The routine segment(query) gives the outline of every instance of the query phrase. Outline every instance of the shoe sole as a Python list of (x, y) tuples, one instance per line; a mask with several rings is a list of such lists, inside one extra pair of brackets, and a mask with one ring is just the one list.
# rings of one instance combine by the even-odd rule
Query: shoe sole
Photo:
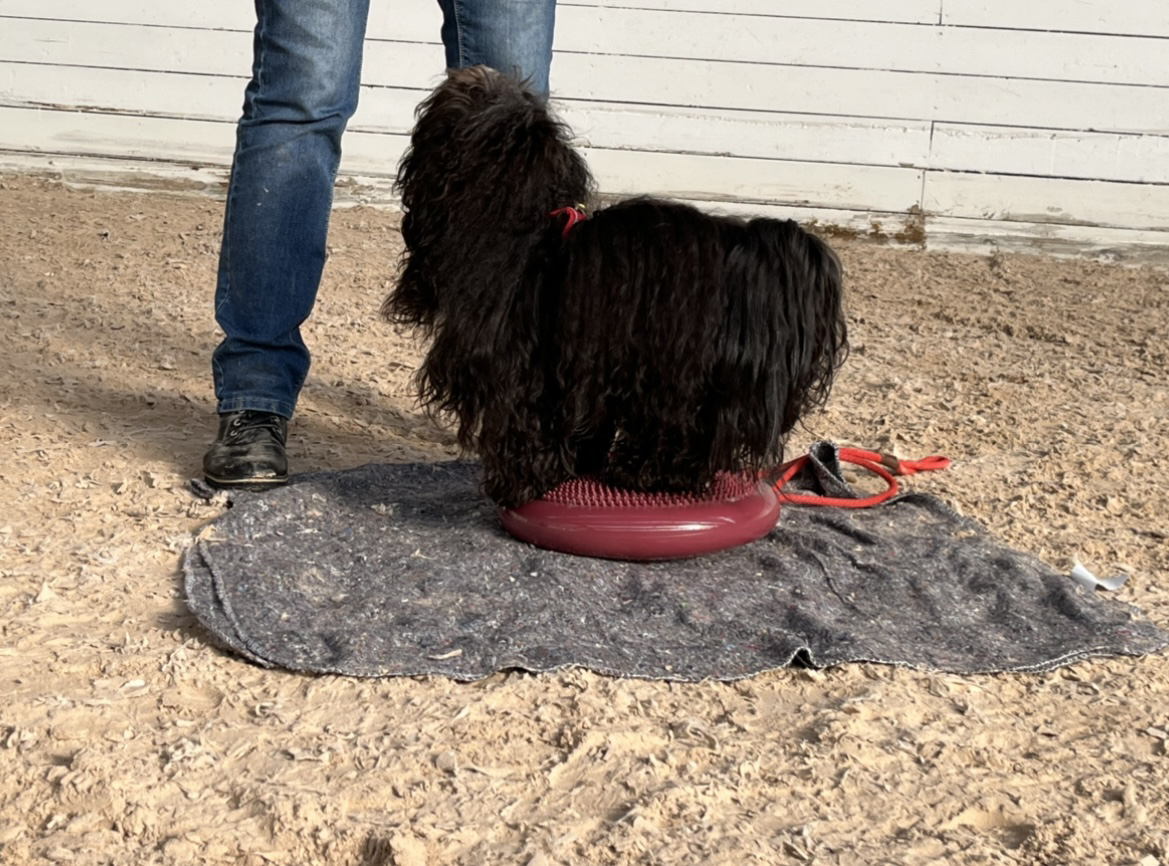
[(288, 476), (269, 478), (251, 478), (227, 480), (213, 477), (204, 473), (204, 479), (211, 488), (228, 490), (233, 489), (265, 490), (283, 486), (288, 483)]

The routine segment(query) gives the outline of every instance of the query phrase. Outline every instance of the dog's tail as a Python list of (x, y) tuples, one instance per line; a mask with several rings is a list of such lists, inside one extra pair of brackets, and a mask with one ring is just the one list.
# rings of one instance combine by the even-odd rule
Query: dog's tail
[(758, 466), (781, 460), (784, 438), (801, 417), (827, 400), (835, 374), (847, 356), (847, 331), (842, 300), (842, 268), (838, 258), (828, 245), (790, 220), (756, 219), (746, 224), (744, 235), (728, 257), (728, 278), (735, 289), (728, 293), (728, 306), (718, 353), (725, 393), (739, 395), (724, 406), (725, 416), (715, 428), (726, 434), (727, 442), (715, 445), (715, 454), (733, 449), (734, 436), (740, 436), (741, 457)]

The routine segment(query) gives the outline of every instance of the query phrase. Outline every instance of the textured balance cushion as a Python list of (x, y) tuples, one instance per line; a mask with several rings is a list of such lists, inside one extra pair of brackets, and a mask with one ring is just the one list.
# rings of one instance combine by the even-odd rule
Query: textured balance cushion
[(634, 561), (666, 560), (696, 556), (733, 548), (761, 538), (774, 528), (779, 518), (780, 501), (769, 483), (752, 478), (720, 473), (706, 495), (642, 493), (608, 487), (595, 478), (576, 478), (564, 483), (540, 498), (517, 508), (500, 510), (503, 527), (518, 539), (546, 549), (586, 556)]

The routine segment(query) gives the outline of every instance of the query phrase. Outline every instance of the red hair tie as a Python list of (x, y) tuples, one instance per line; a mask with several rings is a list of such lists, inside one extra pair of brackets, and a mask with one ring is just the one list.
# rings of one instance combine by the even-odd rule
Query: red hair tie
[(554, 218), (567, 214), (568, 220), (564, 227), (562, 235), (566, 238), (570, 230), (578, 223), (587, 219), (588, 217), (583, 205), (578, 205), (574, 207), (565, 207), (553, 211), (548, 215)]

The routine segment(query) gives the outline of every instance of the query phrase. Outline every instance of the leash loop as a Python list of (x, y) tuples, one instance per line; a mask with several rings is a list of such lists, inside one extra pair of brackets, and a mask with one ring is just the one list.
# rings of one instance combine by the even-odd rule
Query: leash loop
[(810, 455), (806, 454), (782, 465), (773, 486), (781, 503), (852, 508), (863, 508), (875, 506), (890, 499), (899, 492), (899, 485), (895, 476), (913, 475), (919, 472), (944, 470), (951, 465), (950, 458), (938, 455), (933, 455), (917, 460), (902, 460), (887, 454), (855, 448), (841, 448), (838, 452), (840, 460), (863, 468), (881, 477), (887, 484), (887, 490), (868, 497), (853, 499), (782, 491), (784, 487), (810, 462)]

